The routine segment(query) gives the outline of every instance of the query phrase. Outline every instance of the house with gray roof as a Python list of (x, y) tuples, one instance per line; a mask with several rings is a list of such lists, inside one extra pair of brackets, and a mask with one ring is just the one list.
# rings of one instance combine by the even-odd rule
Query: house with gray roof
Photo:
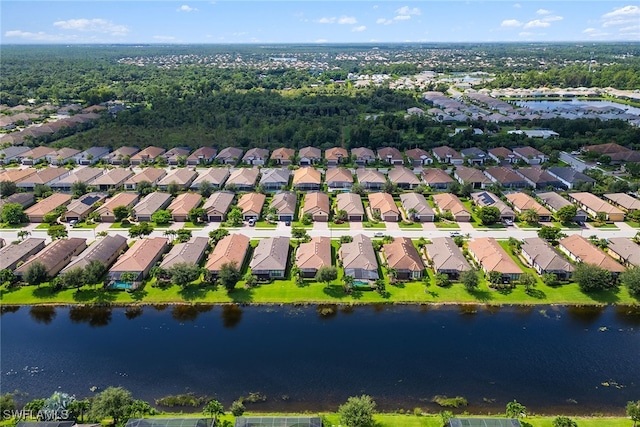
[(254, 250), (253, 256), (250, 262), (250, 266), (252, 274), (257, 276), (261, 280), (268, 280), (276, 278), (284, 278), (287, 269), (290, 246), (290, 237), (280, 236), (277, 237), (262, 239)]
[(79, 165), (86, 166), (94, 164), (109, 154), (109, 149), (105, 147), (99, 147), (95, 146), (81, 152), (74, 156), (74, 161)]
[(184, 147), (174, 147), (166, 152), (162, 155), (166, 160), (167, 164), (171, 166), (178, 166), (183, 160), (182, 164), (186, 164), (187, 159), (191, 149)]
[(224, 221), (235, 196), (234, 192), (220, 191), (212, 194), (204, 203), (203, 208), (206, 212), (208, 221), (213, 222), (220, 222)]
[(549, 187), (558, 188), (562, 186), (560, 180), (554, 177), (545, 170), (538, 167), (528, 167), (515, 169), (514, 172), (524, 178), (528, 185), (536, 189), (543, 189)]
[(203, 260), (205, 253), (209, 246), (208, 239), (207, 237), (192, 237), (189, 241), (182, 243), (175, 244), (166, 255), (160, 265), (160, 268), (164, 269), (168, 269), (176, 264), (181, 263), (197, 265)]
[(55, 191), (66, 192), (70, 192), (74, 183), (81, 182), (91, 186), (94, 180), (105, 172), (104, 169), (84, 167), (73, 171), (74, 172), (69, 175), (51, 184), (50, 187)]
[(476, 147), (472, 147), (461, 150), (460, 153), (469, 165), (483, 165), (485, 161), (486, 161), (488, 157), (487, 153), (480, 149)]
[[(540, 192), (535, 195), (550, 211), (555, 212), (566, 206), (572, 205), (573, 204), (564, 198), (559, 194), (555, 192)], [(583, 222), (587, 221), (588, 215), (587, 213), (580, 209), (577, 209), (576, 215), (573, 219), (574, 222)]]
[(572, 168), (568, 167), (552, 167), (547, 169), (547, 172), (552, 176), (558, 179), (562, 184), (562, 188), (572, 189), (582, 183), (588, 183), (593, 185), (597, 182), (594, 179)]
[(423, 195), (419, 193), (403, 193), (399, 195), (401, 203), (406, 215), (407, 219), (420, 222), (434, 222), (435, 214), (434, 212)]
[(622, 237), (612, 237), (607, 239), (608, 241), (607, 251), (609, 255), (616, 259), (627, 267), (640, 267), (640, 246), (631, 239)]
[(224, 185), (230, 174), (229, 170), (223, 167), (217, 168), (209, 168), (205, 170), (199, 170), (197, 178), (191, 183), (190, 189), (198, 191), (200, 187), (203, 182), (209, 182), (214, 189), (221, 189)]
[(220, 151), (217, 155), (215, 159), (219, 163), (227, 165), (236, 165), (241, 158), (243, 154), (244, 150), (234, 147), (226, 147)]
[(13, 271), (21, 261), (24, 261), (33, 255), (45, 248), (45, 238), (29, 238), (17, 244), (10, 244), (0, 249), (0, 270), (8, 269)]
[(21, 146), (10, 146), (0, 150), (0, 164), (8, 164), (14, 161), (21, 162), (22, 158), (23, 158), (23, 154), (27, 153), (31, 150), (29, 147)]
[(15, 193), (7, 197), (0, 199), (0, 212), (3, 206), (8, 203), (17, 203), (21, 205), (25, 209), (29, 207), (35, 203), (35, 198), (33, 193)]
[(311, 166), (315, 164), (320, 163), (322, 158), (321, 155), (321, 150), (318, 148), (309, 146), (300, 149), (298, 153), (299, 161), (299, 166)]
[(525, 162), (530, 165), (536, 165), (541, 164), (550, 159), (545, 154), (534, 148), (530, 146), (525, 146), (521, 147), (517, 147), (512, 150), (514, 154)]
[(82, 221), (94, 210), (98, 207), (97, 204), (105, 201), (107, 197), (107, 193), (100, 193), (94, 192), (92, 193), (88, 193), (81, 196), (77, 199), (72, 200), (67, 207), (66, 211), (63, 215), (63, 219), (68, 222), (73, 220), (78, 221)]
[(454, 178), (462, 185), (466, 184), (470, 184), (474, 189), (483, 189), (491, 185), (491, 180), (478, 169), (470, 167), (462, 166), (457, 166), (454, 172)]
[(259, 166), (264, 165), (268, 159), (269, 155), (269, 149), (259, 148), (255, 147), (248, 150), (247, 151), (242, 158), (243, 162), (250, 165)]
[(511, 169), (504, 167), (490, 167), (484, 170), (484, 174), (494, 183), (502, 186), (506, 188), (523, 188), (527, 187), (527, 183), (522, 176), (518, 175)]
[(20, 279), (33, 263), (38, 262), (45, 266), (47, 273), (47, 277), (54, 277), (64, 267), (71, 261), (73, 257), (78, 255), (87, 248), (86, 239), (82, 238), (69, 238), (54, 241), (15, 270), (14, 273)]
[(129, 163), (132, 156), (139, 152), (139, 148), (124, 146), (120, 147), (104, 157), (105, 161), (110, 164), (115, 165), (120, 165)]
[(168, 173), (168, 174), (158, 181), (157, 186), (159, 190), (164, 191), (168, 190), (169, 185), (173, 184), (177, 184), (180, 188), (180, 189), (185, 190), (189, 188), (197, 176), (197, 172), (191, 169), (187, 168), (178, 168)]
[(293, 221), (294, 217), (296, 213), (297, 203), (297, 193), (290, 191), (283, 191), (274, 195), (270, 204), (270, 208), (275, 209), (278, 221)]
[(261, 177), (259, 183), (266, 191), (278, 191), (288, 186), (291, 175), (291, 170), (284, 168), (263, 168), (261, 171)]
[(217, 154), (217, 149), (212, 147), (199, 147), (192, 153), (188, 156), (187, 161), (187, 165), (192, 166), (200, 165), (205, 164), (209, 164), (214, 161)]
[(377, 155), (379, 160), (383, 162), (388, 163), (392, 165), (401, 165), (405, 162), (401, 152), (397, 148), (393, 147), (382, 147), (377, 150)]
[(562, 280), (566, 280), (570, 278), (574, 270), (574, 266), (563, 256), (559, 252), (543, 239), (536, 237), (522, 239), (521, 254), (534, 269), (541, 275), (549, 273), (555, 274), (558, 279)]
[(169, 193), (157, 192), (153, 192), (146, 196), (133, 207), (133, 215), (136, 221), (145, 221), (150, 222), (153, 214), (159, 210), (165, 209), (170, 204), (171, 196)]
[(370, 238), (362, 234), (356, 234), (353, 238), (352, 242), (342, 244), (338, 252), (338, 256), (343, 266), (345, 275), (350, 276), (357, 280), (369, 280), (373, 281), (379, 278), (378, 271), (378, 261)]
[(514, 221), (516, 216), (515, 212), (509, 206), (493, 193), (486, 191), (476, 192), (471, 194), (471, 198), (477, 206), (481, 208), (484, 207), (493, 206), (498, 208), (500, 212), (500, 219), (503, 221), (507, 220)]
[(92, 261), (97, 260), (101, 262), (108, 268), (113, 264), (118, 257), (128, 249), (127, 238), (119, 234), (111, 234), (100, 239), (88, 247), (68, 264), (60, 273), (64, 273), (74, 268), (84, 268)]
[(344, 210), (347, 214), (347, 221), (352, 222), (362, 222), (364, 218), (365, 213), (363, 204), (360, 195), (353, 193), (339, 193), (336, 197), (336, 211)]
[(428, 152), (420, 148), (416, 148), (405, 151), (405, 154), (411, 163), (413, 167), (418, 167), (432, 164), (433, 160), (430, 156)]
[(359, 147), (351, 149), (351, 153), (354, 158), (355, 156), (355, 163), (360, 167), (365, 166), (375, 161), (376, 157), (375, 153), (371, 149), (364, 147)]
[(451, 237), (432, 238), (430, 244), (425, 245), (425, 250), (432, 267), (437, 274), (447, 274), (450, 279), (457, 280), (462, 272), (471, 270), (471, 266), (459, 248)]

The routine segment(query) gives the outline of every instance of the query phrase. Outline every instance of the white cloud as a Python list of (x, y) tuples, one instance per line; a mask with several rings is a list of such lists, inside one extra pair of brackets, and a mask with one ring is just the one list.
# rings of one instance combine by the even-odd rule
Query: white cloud
[(376, 24), (381, 24), (388, 25), (392, 23), (394, 21), (383, 18), (380, 18), (376, 20)]
[(401, 21), (410, 20), (411, 18), (411, 16), (409, 15), (398, 15), (393, 18), (394, 21)]
[(352, 28), (351, 32), (361, 32), (366, 30), (366, 26), (362, 25), (363, 26), (360, 26)]
[(341, 24), (346, 25), (344, 24), (351, 25), (355, 24), (358, 22), (356, 18), (355, 17), (343, 16), (338, 19), (338, 24)]
[(21, 38), (34, 41), (60, 41), (65, 40), (65, 37), (58, 35), (48, 34), (44, 32), (30, 32), (19, 30), (10, 30), (5, 32), (5, 37), (12, 37)]
[(536, 12), (537, 15), (547, 15), (551, 13), (549, 10), (543, 9), (538, 9)]
[(551, 16), (546, 16), (541, 20), (544, 22), (552, 22), (564, 20), (562, 16), (554, 15), (549, 15)]
[(379, 6), (378, 5), (374, 5), (373, 8), (374, 9), (378, 9)]
[(603, 23), (603, 27), (618, 26), (626, 26), (630, 24), (633, 25), (637, 25), (640, 19), (640, 7), (636, 6), (629, 5), (621, 8), (616, 9), (603, 15), (602, 16)]
[(599, 31), (595, 28), (589, 27), (591, 28), (587, 28), (582, 31), (584, 33), (591, 33)]
[(519, 21), (515, 19), (508, 19), (510, 20), (506, 20), (502, 21), (501, 26), (502, 27), (519, 27), (523, 25), (522, 22)]
[(513, 6), (513, 7), (518, 9), (522, 7), (521, 4), (517, 3), (516, 2)]
[(175, 37), (173, 36), (166, 36), (160, 35), (156, 35), (152, 37), (157, 40), (169, 41), (174, 40), (175, 40)]
[(314, 21), (321, 24), (334, 24), (336, 20), (336, 18), (334, 17), (324, 17)]
[(190, 5), (183, 4), (185, 5), (181, 5), (177, 10), (179, 12), (189, 12), (196, 11), (199, 9), (188, 6)]
[(420, 15), (421, 13), (420, 9), (418, 8), (411, 8), (408, 6), (404, 6), (396, 10), (396, 14), (399, 15)]
[(53, 23), (54, 26), (65, 30), (71, 30), (85, 32), (91, 32), (107, 34), (114, 36), (120, 36), (125, 35), (130, 31), (125, 25), (117, 25), (110, 21), (103, 19), (83, 19), (72, 19), (64, 21), (57, 21)]
[(552, 24), (545, 22), (541, 20), (533, 20), (528, 22), (524, 25), (525, 30), (526, 29), (533, 28), (541, 28), (548, 27)]

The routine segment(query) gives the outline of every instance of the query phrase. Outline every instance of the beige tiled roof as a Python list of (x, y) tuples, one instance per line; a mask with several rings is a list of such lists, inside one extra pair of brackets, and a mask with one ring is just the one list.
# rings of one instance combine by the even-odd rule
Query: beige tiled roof
[(550, 211), (539, 203), (534, 199), (525, 193), (518, 192), (516, 193), (511, 193), (506, 195), (507, 200), (517, 209), (521, 212), (527, 210), (532, 209), (540, 216), (550, 216), (552, 215)]
[(241, 269), (249, 247), (250, 239), (246, 236), (242, 234), (230, 234), (219, 241), (207, 260), (206, 269), (210, 271), (219, 271), (222, 265), (228, 263), (235, 263), (237, 268)]
[(250, 213), (252, 212), (258, 215), (261, 213), (266, 197), (264, 194), (256, 193), (246, 193), (238, 200), (237, 206), (242, 210), (243, 214)]
[(50, 196), (42, 200), (31, 207), (24, 211), (27, 216), (41, 216), (53, 211), (58, 207), (64, 205), (68, 204), (71, 200), (71, 195), (59, 193), (55, 193)]
[(370, 208), (380, 210), (381, 215), (384, 215), (390, 212), (399, 215), (399, 210), (391, 194), (385, 193), (370, 193), (368, 197)]
[(182, 193), (177, 196), (167, 208), (169, 210), (172, 212), (172, 215), (188, 215), (190, 210), (198, 207), (202, 202), (202, 198), (200, 194), (194, 193)]
[(468, 250), (474, 254), (476, 259), (480, 262), (486, 272), (497, 271), (504, 274), (520, 274), (524, 273), (521, 269), (498, 243), (494, 238), (476, 238), (468, 242)]
[(580, 261), (585, 263), (592, 264), (612, 272), (622, 272), (626, 269), (616, 261), (586, 239), (578, 234), (574, 234), (564, 238), (559, 241), (559, 247), (565, 249)]
[(297, 250), (295, 264), (301, 269), (318, 269), (324, 266), (331, 266), (332, 262), (331, 257), (331, 240), (327, 237), (313, 237), (309, 243), (301, 243)]
[(330, 205), (328, 196), (326, 193), (318, 192), (310, 192), (305, 195), (304, 204), (303, 208), (305, 213), (312, 213), (310, 214), (324, 213), (329, 214), (330, 209)]
[(321, 173), (313, 167), (304, 167), (296, 170), (293, 177), (293, 185), (310, 184), (321, 184)]
[(149, 266), (156, 259), (160, 253), (164, 251), (168, 242), (168, 238), (158, 237), (141, 239), (137, 240), (132, 247), (119, 258), (109, 271), (112, 272), (138, 272), (145, 271)]
[(396, 237), (392, 242), (384, 245), (383, 247), (388, 266), (397, 270), (421, 271), (425, 269), (421, 258), (409, 237)]

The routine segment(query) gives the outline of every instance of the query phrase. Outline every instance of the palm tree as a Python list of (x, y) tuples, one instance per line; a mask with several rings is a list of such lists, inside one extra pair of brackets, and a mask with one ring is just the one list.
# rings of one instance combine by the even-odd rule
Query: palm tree
[(31, 232), (27, 230), (20, 230), (19, 232), (18, 230), (17, 237), (21, 239), (20, 240), (24, 241), (30, 234), (31, 236)]
[(348, 275), (344, 275), (342, 279), (345, 290), (347, 293), (350, 292), (350, 291), (353, 286), (355, 280), (353, 276)]
[(172, 229), (168, 229), (163, 232), (163, 234), (164, 236), (169, 238), (170, 241), (173, 241), (177, 235), (177, 231)]
[(389, 281), (392, 283), (396, 281), (398, 276), (397, 269), (392, 267), (391, 267), (387, 269), (387, 273), (389, 278)]

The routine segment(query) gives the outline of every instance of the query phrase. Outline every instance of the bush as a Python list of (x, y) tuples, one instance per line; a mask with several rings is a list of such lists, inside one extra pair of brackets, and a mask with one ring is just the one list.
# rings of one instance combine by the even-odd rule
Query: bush
[(231, 404), (230, 409), (231, 413), (236, 417), (238, 417), (243, 415), (245, 411), (245, 407), (242, 400), (238, 399)]
[(375, 413), (376, 404), (369, 395), (363, 395), (358, 397), (349, 397), (346, 403), (340, 406), (338, 410), (341, 422), (349, 427), (370, 427), (374, 426), (373, 414)]
[(442, 407), (452, 407), (457, 408), (461, 406), (467, 406), (468, 404), (467, 399), (461, 396), (458, 396), (450, 398), (445, 395), (437, 395), (431, 400), (436, 403)]

